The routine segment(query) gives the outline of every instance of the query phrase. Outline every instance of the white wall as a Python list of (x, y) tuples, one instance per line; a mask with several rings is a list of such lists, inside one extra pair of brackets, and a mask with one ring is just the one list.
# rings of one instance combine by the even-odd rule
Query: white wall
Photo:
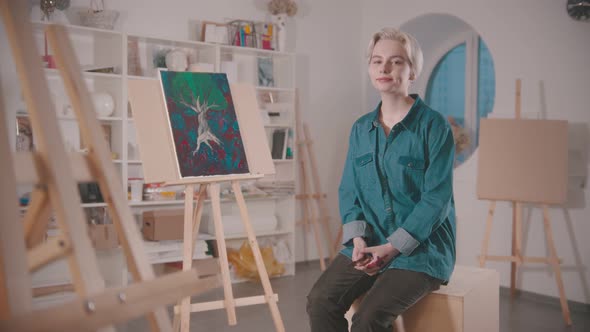
[[(363, 3), (361, 39), (368, 40), (372, 33), (385, 26), (398, 27), (419, 16), (434, 13), (452, 14), (470, 24), (485, 40), (493, 57), (496, 73), (496, 96), (493, 117), (514, 117), (514, 79), (523, 78), (522, 104), (524, 116), (568, 120), (578, 134), (572, 136), (573, 143), (583, 150), (583, 172), (588, 175), (588, 127), (590, 120), (590, 107), (587, 96), (590, 83), (590, 67), (586, 64), (590, 49), (590, 24), (573, 21), (566, 15), (564, 1), (541, 0), (499, 1), (463, 0), (404, 2), (402, 7), (398, 1), (376, 0)], [(585, 240), (590, 231), (590, 191), (586, 188), (574, 188), (572, 184), (568, 209), (552, 208), (550, 213), (558, 254), (563, 260), (562, 268), (567, 299), (590, 304), (590, 242)], [(475, 190), (477, 152), (455, 171), (455, 193), (458, 221), (457, 253), (459, 264), (476, 265), (476, 256), (480, 253), (488, 202), (477, 200)], [(523, 266), (519, 275), (518, 287), (527, 291), (558, 297), (554, 276), (545, 265), (528, 264)], [(524, 208), (524, 255), (542, 256), (547, 254), (540, 210), (536, 208)], [(490, 254), (509, 255), (511, 246), (511, 210), (508, 203), (498, 203), (490, 247)], [(491, 263), (486, 266), (500, 270), (502, 286), (509, 285), (509, 263)], [(365, 108), (372, 107), (370, 91), (366, 91), (363, 97)], [(365, 74), (363, 86), (368, 86)], [(541, 80), (545, 89), (539, 88)]]

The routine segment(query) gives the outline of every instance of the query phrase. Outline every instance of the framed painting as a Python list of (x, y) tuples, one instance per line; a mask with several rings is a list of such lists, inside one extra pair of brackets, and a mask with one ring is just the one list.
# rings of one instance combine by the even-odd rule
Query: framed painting
[(176, 160), (181, 178), (191, 177), (238, 174), (249, 173), (248, 163), (229, 84), (226, 75), (221, 73), (205, 73), (160, 71), (160, 78), (168, 124), (172, 138)]

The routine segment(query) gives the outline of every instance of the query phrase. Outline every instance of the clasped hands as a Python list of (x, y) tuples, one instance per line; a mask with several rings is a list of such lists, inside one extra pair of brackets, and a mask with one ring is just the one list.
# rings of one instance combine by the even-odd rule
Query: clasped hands
[(389, 243), (382, 245), (367, 247), (365, 240), (359, 236), (353, 239), (354, 246), (352, 256), (353, 265), (355, 269), (362, 271), (369, 275), (374, 275), (380, 271), (385, 266), (396, 256), (400, 253), (400, 252)]

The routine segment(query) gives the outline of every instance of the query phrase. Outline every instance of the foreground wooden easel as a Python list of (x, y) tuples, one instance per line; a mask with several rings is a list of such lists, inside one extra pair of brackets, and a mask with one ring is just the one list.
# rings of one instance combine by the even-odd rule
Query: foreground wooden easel
[[(249, 218), (245, 200), (241, 190), (240, 181), (260, 178), (263, 175), (230, 175), (215, 177), (215, 180), (181, 180), (167, 184), (174, 185), (185, 184), (184, 225), (183, 271), (190, 270), (192, 265), (193, 247), (200, 225), (204, 201), (206, 196), (210, 197), (215, 231), (215, 236), (217, 245), (224, 292), (224, 300), (190, 304), (190, 297), (184, 298), (179, 307), (175, 307), (175, 316), (174, 331), (180, 328), (180, 332), (188, 332), (190, 325), (190, 312), (198, 312), (225, 308), (229, 325), (237, 325), (235, 307), (268, 303), (275, 327), (277, 332), (284, 332), (285, 328), (277, 305), (278, 297), (273, 291), (254, 231)], [(240, 298), (234, 298), (232, 289), (225, 238), (222, 221), (220, 193), (220, 182), (230, 181), (237, 202), (257, 268), (264, 291), (264, 295)], [(196, 184), (199, 184), (199, 191), (196, 209), (194, 207), (194, 193)]]
[[(493, 218), (496, 205), (496, 201), (492, 200), (489, 207), (484, 238), (482, 244), (481, 254), (478, 258), (480, 267), (484, 268), (486, 261), (511, 261), (511, 295), (515, 297), (516, 291), (516, 280), (517, 268), (524, 263), (543, 263), (548, 264), (553, 268), (559, 293), (561, 306), (564, 319), (567, 325), (571, 325), (572, 323), (562, 278), (560, 265), (561, 261), (557, 255), (553, 238), (553, 234), (550, 223), (548, 204), (542, 204), (543, 221), (547, 244), (549, 251), (549, 257), (527, 257), (522, 255), (522, 205), (526, 202), (512, 201), (512, 251), (510, 256), (496, 256), (488, 255), (488, 248), (492, 227)], [(516, 119), (521, 119), (521, 79), (516, 80), (516, 91), (515, 114)]]
[[(0, 127), (4, 128), (0, 140), (1, 185), (0, 210), (0, 331), (94, 331), (100, 328), (104, 331), (113, 331), (112, 325), (147, 313), (153, 331), (171, 331), (170, 319), (164, 306), (187, 294), (195, 294), (219, 285), (218, 277), (213, 277), (199, 281), (197, 271), (185, 271), (156, 279), (142, 246), (142, 242), (114, 167), (98, 122), (78, 63), (64, 28), (57, 26), (48, 26), (47, 33), (67, 92), (79, 122), (82, 137), (89, 149), (89, 154), (70, 156), (66, 153), (45, 77), (34, 40), (25, 1), (0, 0), (0, 10), (12, 51), (36, 139), (36, 151), (32, 153), (19, 153), (13, 156), (6, 132), (5, 114), (0, 104)], [(117, 230), (127, 261), (136, 283), (128, 287), (106, 290), (88, 234), (76, 181), (97, 181)], [(51, 308), (33, 311), (30, 273), (59, 258), (67, 258), (77, 298), (64, 304)], [(35, 184), (31, 204), (21, 225), (15, 196), (17, 181)], [(55, 239), (36, 245), (35, 238), (44, 233), (47, 225), (47, 215), (50, 207), (55, 210), (61, 235)]]
[[(302, 124), (298, 113), (296, 119), (297, 142), (302, 193), (297, 195), (296, 198), (301, 201), (302, 205), (303, 218), (301, 223), (306, 234), (310, 229), (308, 224), (312, 224), (314, 236), (320, 261), (320, 267), (323, 272), (326, 268), (325, 259), (323, 252), (323, 246), (320, 237), (319, 223), (322, 224), (330, 253), (329, 256), (330, 261), (335, 257), (338, 245), (332, 245), (332, 234), (330, 229), (328, 209), (326, 203), (327, 195), (322, 192), (315, 154), (313, 147), (313, 142), (307, 124)], [(313, 192), (310, 184), (310, 180), (313, 184)], [(296, 95), (297, 102), (296, 110), (298, 108), (298, 99)]]

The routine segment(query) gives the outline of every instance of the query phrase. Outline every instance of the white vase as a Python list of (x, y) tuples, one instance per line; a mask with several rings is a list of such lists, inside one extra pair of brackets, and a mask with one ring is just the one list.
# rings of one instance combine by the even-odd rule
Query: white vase
[(277, 31), (277, 51), (284, 52), (286, 51), (286, 39), (287, 35), (286, 30), (286, 23), (287, 15), (283, 13), (282, 14), (272, 15), (272, 21), (274, 24)]
[(99, 117), (107, 117), (113, 114), (115, 105), (114, 106), (114, 101), (113, 97), (109, 94), (104, 92), (93, 93), (92, 97), (95, 109), (95, 111)]
[(179, 49), (175, 49), (168, 52), (165, 57), (165, 60), (167, 68), (172, 71), (185, 71), (188, 66), (188, 59), (187, 54), (183, 51)]

